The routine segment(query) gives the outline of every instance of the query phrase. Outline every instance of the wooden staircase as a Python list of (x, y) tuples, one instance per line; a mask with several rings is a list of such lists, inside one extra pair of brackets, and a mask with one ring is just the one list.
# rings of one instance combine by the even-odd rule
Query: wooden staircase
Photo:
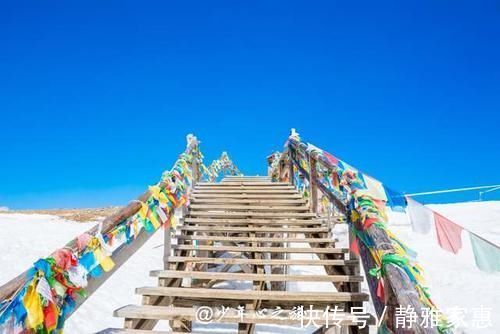
[[(317, 325), (324, 325), (328, 322), (331, 330), (321, 327), (316, 333), (348, 331), (352, 333), (368, 332), (357, 327), (367, 318), (347, 311), (352, 307), (359, 307), (370, 298), (359, 290), (363, 278), (359, 273), (359, 260), (350, 256), (348, 248), (335, 248), (336, 240), (329, 235), (330, 229), (329, 223), (313, 214), (305, 201), (294, 187), (286, 183), (271, 182), (268, 177), (228, 177), (219, 183), (198, 183), (193, 191), (191, 203), (183, 224), (178, 228), (177, 243), (171, 247), (172, 251), (166, 270), (153, 270), (150, 275), (158, 278), (158, 286), (137, 288), (136, 293), (142, 295), (142, 305), (129, 305), (116, 310), (114, 316), (125, 318), (124, 329), (106, 329), (99, 333), (166, 333), (191, 332), (194, 322), (199, 323), (200, 310), (209, 307), (213, 312), (213, 324), (226, 323), (235, 324), (232, 332), (245, 333), (254, 333), (256, 324), (296, 326), (301, 326), (301, 319), (293, 317), (299, 305), (304, 305), (304, 313), (312, 305), (314, 309), (324, 311), (327, 306), (332, 310), (337, 305), (339, 311), (314, 320)], [(327, 274), (289, 273), (292, 266), (322, 266)], [(311, 291), (287, 291), (288, 282), (311, 282)], [(328, 292), (314, 292), (314, 285), (319, 282), (331, 283), (335, 288)], [(153, 331), (159, 320), (169, 321), (172, 331)], [(296, 258), (293, 254), (316, 254), (315, 259)], [(236, 311), (239, 306), (245, 306), (244, 317)], [(315, 327), (308, 327), (303, 333), (315, 331)], [(282, 310), (277, 317), (274, 312), (279, 306)], [(232, 308), (224, 314), (221, 306)], [(309, 322), (308, 315), (304, 315), (305, 322)], [(226, 325), (224, 332), (229, 332)]]

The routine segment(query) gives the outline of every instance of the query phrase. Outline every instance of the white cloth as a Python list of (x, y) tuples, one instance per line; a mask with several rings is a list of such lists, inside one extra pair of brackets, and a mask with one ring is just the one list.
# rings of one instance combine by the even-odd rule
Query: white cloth
[(388, 201), (387, 196), (383, 186), (382, 183), (366, 175), (363, 175), (364, 181), (365, 181), (366, 189), (362, 189), (358, 190), (358, 193), (363, 193), (369, 195), (378, 200)]
[(412, 227), (413, 231), (423, 234), (429, 233), (433, 222), (434, 222), (434, 218), (433, 211), (416, 201), (409, 197), (406, 197), (408, 205), (408, 210), (407, 210)]

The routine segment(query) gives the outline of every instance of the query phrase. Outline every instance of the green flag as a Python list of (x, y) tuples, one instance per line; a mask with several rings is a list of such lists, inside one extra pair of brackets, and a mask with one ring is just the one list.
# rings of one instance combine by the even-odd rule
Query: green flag
[(481, 271), (489, 272), (493, 272), (500, 271), (500, 249), (494, 245), (471, 233), (469, 233), (471, 242), (476, 264)]

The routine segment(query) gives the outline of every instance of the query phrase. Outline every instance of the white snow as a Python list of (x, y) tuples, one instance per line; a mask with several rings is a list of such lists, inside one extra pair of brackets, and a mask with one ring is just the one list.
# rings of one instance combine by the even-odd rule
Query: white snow
[[(462, 307), (468, 310), (465, 320), (470, 326), (463, 331), (469, 333), (495, 333), (500, 324), (500, 274), (486, 274), (476, 268), (468, 237), (465, 232), (462, 236), (463, 248), (457, 256), (439, 248), (434, 234), (422, 235), (413, 233), (405, 215), (398, 213), (390, 213), (391, 228), (412, 248), (418, 252), (418, 259), (424, 269), (431, 295), (438, 306), (445, 311), (452, 307)], [(92, 333), (108, 327), (123, 327), (122, 319), (112, 317), (114, 310), (125, 305), (140, 303), (140, 297), (133, 292), (136, 287), (156, 284), (155, 279), (149, 277), (149, 270), (162, 268), (163, 247), (157, 247), (163, 243), (163, 231), (160, 230), (135, 254), (95, 293), (75, 313), (66, 323), (66, 333)], [(67, 241), (91, 227), (94, 223), (74, 223), (49, 215), (31, 215), (8, 213), (0, 213), (0, 284), (4, 283), (26, 269), (40, 257), (46, 256), (55, 249), (64, 245)], [(431, 205), (430, 207), (469, 229), (500, 245), (500, 202), (491, 201), (438, 205)], [(485, 329), (473, 328), (474, 308), (482, 307), (491, 308), (492, 327)], [(307, 291), (321, 291), (334, 289), (331, 285), (289, 283), (288, 289)], [(324, 273), (323, 269), (318, 267), (294, 266), (290, 272), (305, 272)], [(346, 246), (346, 227), (339, 225), (334, 230), (340, 241), (339, 246)], [(259, 333), (270, 333), (277, 329), (270, 326), (258, 326)], [(233, 332), (233, 326), (219, 326), (218, 331), (225, 327), (227, 332)], [(297, 255), (293, 257), (313, 257), (309, 255)], [(287, 329), (288, 333), (299, 332)]]

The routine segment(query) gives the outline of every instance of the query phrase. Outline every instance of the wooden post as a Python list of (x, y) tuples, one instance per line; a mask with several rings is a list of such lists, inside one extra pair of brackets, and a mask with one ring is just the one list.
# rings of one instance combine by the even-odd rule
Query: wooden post
[(294, 163), (294, 151), (291, 145), (290, 145), (288, 149), (288, 158), (289, 178), (289, 182), (291, 185), (295, 185), (294, 174), (294, 167), (293, 169)]
[(194, 186), (199, 180), (199, 166), (198, 157), (196, 156), (193, 157), (192, 166), (193, 183), (192, 185), (194, 188)]
[[(166, 227), (165, 225), (164, 230), (164, 250), (163, 259), (164, 267), (163, 265), (164, 270), (168, 270), (169, 264), (169, 259), (171, 252), (171, 228), (170, 226)], [(183, 215), (181, 219), (183, 219), (185, 215)], [(175, 215), (176, 211), (176, 209), (173, 214)]]
[(310, 178), (309, 182), (310, 194), (309, 193), (310, 199), (310, 208), (311, 212), (316, 213), (318, 212), (318, 198), (317, 177), (318, 179), (316, 160), (312, 155), (308, 154), (307, 154), (309, 162), (310, 170), (310, 175), (309, 173)]

